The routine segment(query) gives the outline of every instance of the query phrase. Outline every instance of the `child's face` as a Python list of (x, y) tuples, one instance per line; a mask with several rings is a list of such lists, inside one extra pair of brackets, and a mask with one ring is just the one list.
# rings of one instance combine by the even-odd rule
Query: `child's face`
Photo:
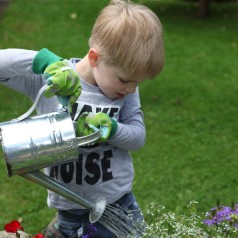
[(101, 90), (107, 97), (111, 99), (122, 98), (127, 95), (135, 92), (137, 85), (146, 79), (144, 76), (132, 77), (119, 68), (105, 65), (103, 62), (99, 62), (97, 66), (97, 67), (94, 68), (94, 78), (96, 82), (96, 83)]

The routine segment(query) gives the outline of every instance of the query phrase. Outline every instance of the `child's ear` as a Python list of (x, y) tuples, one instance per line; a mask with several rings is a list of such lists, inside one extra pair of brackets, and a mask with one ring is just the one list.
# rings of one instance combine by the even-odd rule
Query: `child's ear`
[(99, 54), (97, 50), (94, 48), (90, 48), (89, 52), (88, 53), (88, 58), (91, 66), (93, 67), (97, 67), (98, 62), (99, 58)]

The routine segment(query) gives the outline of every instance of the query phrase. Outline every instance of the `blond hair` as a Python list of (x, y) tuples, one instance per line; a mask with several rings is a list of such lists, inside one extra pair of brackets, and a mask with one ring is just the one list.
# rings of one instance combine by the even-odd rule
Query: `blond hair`
[(149, 78), (152, 78), (159, 74), (163, 67), (164, 61), (163, 31), (161, 23), (155, 13), (145, 6), (133, 3), (134, 2), (119, 0), (111, 0), (110, 4), (103, 9), (99, 15), (93, 27), (90, 39), (89, 40), (89, 46), (92, 47), (98, 48), (100, 53), (100, 59), (104, 61), (107, 65), (119, 67), (131, 75), (140, 75), (142, 74)]

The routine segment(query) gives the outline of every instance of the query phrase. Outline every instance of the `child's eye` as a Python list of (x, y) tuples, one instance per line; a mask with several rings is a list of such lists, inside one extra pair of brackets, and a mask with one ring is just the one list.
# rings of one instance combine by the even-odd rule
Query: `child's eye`
[(119, 81), (123, 83), (126, 83), (129, 82), (119, 77)]

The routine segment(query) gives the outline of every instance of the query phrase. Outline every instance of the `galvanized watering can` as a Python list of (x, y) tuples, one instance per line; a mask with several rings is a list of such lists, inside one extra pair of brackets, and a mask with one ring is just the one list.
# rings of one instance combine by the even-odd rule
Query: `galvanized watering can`
[(100, 130), (88, 136), (80, 137), (76, 137), (74, 125), (69, 113), (64, 110), (52, 113), (37, 116), (29, 117), (34, 110), (42, 94), (47, 86), (43, 86), (38, 93), (34, 103), (30, 109), (24, 114), (16, 119), (6, 122), (0, 123), (0, 137), (7, 170), (8, 176), (19, 175), (36, 183), (90, 210), (89, 220), (93, 223), (99, 219), (105, 210), (106, 203), (105, 199), (101, 199), (95, 204), (93, 204), (80, 195), (75, 193), (62, 184), (40, 171), (40, 169), (72, 161), (72, 160), (76, 159), (80, 149), (79, 147), (97, 140), (100, 136)]

